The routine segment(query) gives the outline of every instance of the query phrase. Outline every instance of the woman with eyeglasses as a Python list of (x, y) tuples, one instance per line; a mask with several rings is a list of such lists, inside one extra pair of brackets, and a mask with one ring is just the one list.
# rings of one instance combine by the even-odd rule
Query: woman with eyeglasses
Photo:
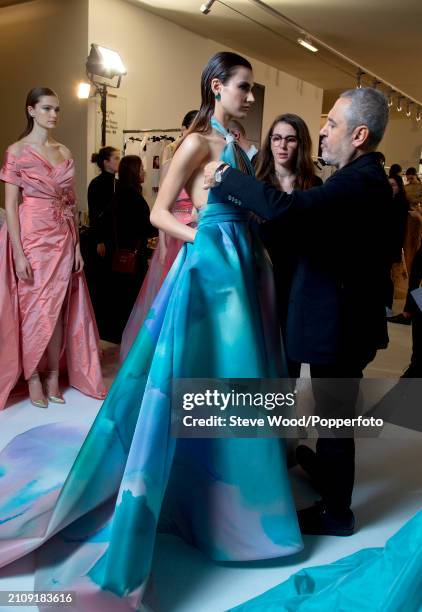
[[(282, 114), (275, 118), (268, 132), (257, 158), (256, 167), (256, 178), (290, 194), (295, 189), (307, 189), (322, 184), (321, 180), (315, 173), (315, 168), (312, 158), (312, 142), (308, 127), (300, 116), (293, 114)], [(262, 238), (271, 258), (273, 265), (277, 296), (279, 320), (283, 335), (287, 326), (289, 298), (290, 291), (295, 271), (297, 267), (297, 236), (293, 237), (287, 225), (276, 220), (262, 225), (261, 232)], [(293, 377), (299, 376), (300, 370), (300, 364), (294, 363), (289, 360), (289, 374)]]

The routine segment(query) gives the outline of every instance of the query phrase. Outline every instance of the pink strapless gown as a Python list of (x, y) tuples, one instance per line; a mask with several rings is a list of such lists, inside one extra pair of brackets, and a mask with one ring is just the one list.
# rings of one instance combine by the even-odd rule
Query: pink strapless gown
[[(126, 357), (139, 331), (161, 286), (177, 255), (184, 241), (166, 235), (167, 250), (164, 263), (160, 263), (160, 246), (157, 247), (152, 257), (149, 268), (123, 333), (122, 338), (120, 352), (120, 362), (122, 363)], [(187, 192), (183, 189), (171, 210), (172, 214), (181, 222), (187, 225), (192, 223), (192, 203)]]
[(72, 158), (54, 166), (27, 144), (18, 158), (6, 151), (4, 164), (0, 172), (0, 180), (20, 186), (23, 198), (19, 210), (21, 239), (24, 252), (32, 267), (34, 279), (31, 283), (18, 280), (15, 274), (11, 246), (6, 223), (0, 231), (0, 409), (4, 408), (9, 395), (22, 373), (27, 380), (36, 369), (50, 340), (62, 307), (64, 326), (62, 355), (65, 359), (70, 384), (84, 393), (97, 398), (105, 398), (105, 388), (102, 377), (99, 356), (99, 337), (84, 275), (72, 273), (76, 238), (73, 216), (75, 208), (74, 183), (74, 163)]

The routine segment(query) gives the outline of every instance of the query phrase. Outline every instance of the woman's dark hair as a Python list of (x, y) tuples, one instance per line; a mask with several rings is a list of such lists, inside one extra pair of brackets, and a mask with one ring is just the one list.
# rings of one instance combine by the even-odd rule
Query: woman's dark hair
[(393, 177), (393, 179), (396, 175), (400, 175), (402, 171), (402, 167), (399, 164), (395, 163), (393, 164), (392, 164), (389, 170), (389, 178)]
[(391, 179), (395, 181), (398, 187), (399, 191), (399, 193), (402, 193), (404, 197), (407, 197), (406, 194), (404, 187), (404, 183), (402, 177), (398, 174), (394, 174), (389, 176), (389, 179)]
[(19, 137), (19, 140), (25, 137), (30, 134), (33, 128), (34, 124), (34, 120), (32, 116), (28, 113), (28, 107), (34, 107), (39, 102), (41, 97), (46, 96), (53, 96), (58, 98), (57, 94), (51, 89), (46, 87), (37, 87), (30, 90), (27, 96), (25, 104), (25, 114), (27, 122), (26, 128), (23, 132)]
[(91, 157), (91, 162), (96, 163), (100, 170), (104, 171), (104, 162), (109, 160), (112, 155), (117, 149), (110, 146), (106, 146), (101, 148), (98, 152), (93, 153)]
[(175, 148), (176, 151), (186, 136), (191, 133), (199, 133), (206, 134), (210, 132), (210, 123), (215, 107), (215, 96), (211, 87), (211, 83), (213, 79), (219, 79), (222, 84), (226, 84), (234, 74), (237, 68), (241, 66), (253, 70), (250, 62), (238, 54), (230, 52), (218, 52), (209, 60), (202, 73), (201, 80), (201, 105), (197, 114), (184, 137), (180, 139)]
[(420, 182), (417, 171), (415, 167), (410, 167), (406, 170), (405, 175), (406, 173), (406, 177), (409, 176), (416, 176), (417, 180)]
[(135, 189), (138, 193), (142, 192), (140, 180), (140, 171), (142, 164), (141, 158), (136, 155), (127, 155), (122, 158), (120, 162), (118, 171), (119, 179), (118, 184), (119, 188), (129, 187)]
[(308, 127), (301, 117), (294, 114), (282, 114), (275, 118), (266, 136), (262, 147), (257, 156), (256, 167), (256, 175), (257, 179), (268, 183), (280, 190), (280, 185), (275, 172), (274, 158), (271, 149), (271, 136), (276, 125), (281, 122), (289, 125), (294, 128), (298, 142), (297, 152), (294, 171), (296, 177), (294, 187), (301, 190), (305, 190), (311, 187), (315, 186), (315, 171), (312, 159), (312, 142)]
[(192, 110), (187, 113), (186, 114), (183, 119), (181, 125), (186, 128), (189, 129), (193, 121), (198, 113), (198, 110)]

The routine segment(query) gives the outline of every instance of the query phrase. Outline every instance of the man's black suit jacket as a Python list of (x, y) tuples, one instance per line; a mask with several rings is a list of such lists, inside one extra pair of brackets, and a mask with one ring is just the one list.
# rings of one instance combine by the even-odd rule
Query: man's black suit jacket
[(364, 360), (373, 357), (374, 351), (387, 346), (388, 340), (385, 312), (385, 279), (389, 272), (392, 260), (391, 247), (392, 190), (384, 171), (373, 152), (359, 157), (335, 173), (321, 186), (304, 191), (295, 191), (290, 195), (231, 168), (224, 173), (222, 183), (213, 190), (219, 201), (247, 208), (265, 219), (277, 219), (279, 223), (288, 224), (296, 238), (299, 260), (293, 279), (289, 302), (286, 333), (286, 348), (290, 360), (314, 364), (330, 364), (345, 358)]

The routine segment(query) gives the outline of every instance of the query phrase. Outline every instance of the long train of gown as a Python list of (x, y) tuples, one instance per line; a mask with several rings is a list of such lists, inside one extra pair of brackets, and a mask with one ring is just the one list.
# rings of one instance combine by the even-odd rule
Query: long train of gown
[(307, 568), (295, 573), (286, 581), (257, 597), (235, 608), (230, 612), (313, 612), (326, 611), (357, 612), (422, 612), (422, 510), (421, 510), (388, 540), (384, 548), (368, 548), (360, 550), (331, 564)]
[(33, 270), (33, 282), (19, 281), (15, 275), (11, 244), (6, 223), (0, 231), (0, 409), (4, 408), (8, 397), (22, 372), (27, 380), (36, 369), (49, 343), (59, 316), (63, 312), (64, 327), (62, 351), (65, 356), (70, 384), (84, 393), (99, 398), (105, 398), (105, 392), (99, 359), (99, 338), (91, 303), (83, 274), (72, 274), (76, 237), (74, 222), (74, 163), (72, 159), (53, 165), (28, 144), (17, 158), (10, 151), (6, 152), (4, 164), (0, 172), (0, 180), (17, 185), (22, 191), (22, 202), (19, 206), (20, 233), (23, 250)]
[[(175, 260), (178, 253), (183, 245), (183, 241), (170, 236), (166, 235), (166, 254), (163, 262), (160, 261), (160, 243), (155, 250), (150, 263), (149, 268), (123, 333), (120, 350), (120, 362), (123, 363), (142, 325), (163, 282)], [(185, 189), (183, 188), (171, 210), (172, 214), (181, 222), (187, 225), (192, 223), (192, 203)]]
[[(35, 589), (77, 591), (77, 612), (141, 610), (149, 594), (148, 582), (158, 522), (163, 530), (175, 532), (217, 561), (246, 561), (294, 554), (303, 547), (289, 484), (283, 444), (279, 439), (174, 439), (170, 434), (171, 412), (171, 385), (173, 377), (278, 377), (282, 368), (271, 269), (261, 246), (249, 232), (247, 213), (214, 201), (211, 193), (206, 207), (201, 210), (195, 243), (183, 245), (73, 465), (72, 461), (84, 432), (77, 428), (58, 423), (37, 428), (15, 438), (0, 455), (3, 476), (0, 480), (0, 562), (5, 565), (58, 534), (39, 550)], [(51, 444), (51, 438), (60, 439), (60, 449)], [(223, 158), (233, 163), (228, 147)], [(154, 610), (159, 609), (159, 601), (154, 601)], [(33, 460), (28, 470), (28, 456)]]

